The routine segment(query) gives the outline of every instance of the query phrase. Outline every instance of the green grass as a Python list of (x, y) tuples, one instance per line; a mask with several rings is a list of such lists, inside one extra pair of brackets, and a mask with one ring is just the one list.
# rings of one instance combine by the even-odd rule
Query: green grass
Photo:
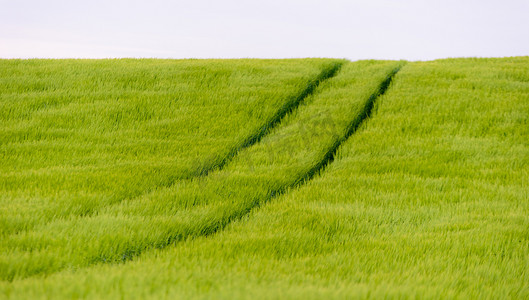
[(141, 197), (103, 208), (97, 215), (76, 217), (61, 220), (6, 238), (0, 250), (2, 254), (0, 261), (0, 278), (11, 279), (41, 273), (48, 273), (67, 267), (77, 267), (102, 262), (116, 262), (128, 260), (151, 248), (162, 248), (174, 242), (192, 236), (207, 235), (216, 231), (261, 203), (291, 187), (308, 176), (324, 159), (330, 149), (345, 136), (348, 126), (363, 112), (365, 103), (377, 90), (379, 85), (398, 64), (392, 63), (363, 62), (347, 64), (339, 75), (325, 83), (297, 110), (284, 119), (281, 125), (275, 129), (259, 143), (242, 151), (222, 170), (212, 172), (206, 177), (178, 181), (170, 187), (156, 190)]
[(0, 60), (0, 237), (28, 229), (34, 226), (71, 215), (89, 215), (106, 205), (137, 197), (158, 187), (169, 186), (177, 180), (199, 176), (221, 166), (239, 149), (249, 145), (265, 133), (266, 129), (291, 107), (295, 107), (335, 66), (338, 60), (180, 60)]
[[(298, 107), (257, 143), (239, 152), (222, 169), (209, 172), (207, 176), (176, 180), (173, 185), (159, 187), (141, 196), (102, 207), (97, 213), (60, 218), (5, 237), (0, 243), (1, 296), (14, 299), (43, 297), (64, 298), (291, 298), (529, 298), (529, 62), (529, 57), (499, 59), (455, 59), (411, 63), (364, 61), (344, 64), (336, 76), (324, 82)], [(381, 85), (397, 66), (402, 66), (384, 95), (378, 96)], [(374, 110), (369, 115), (369, 101), (374, 101)]]

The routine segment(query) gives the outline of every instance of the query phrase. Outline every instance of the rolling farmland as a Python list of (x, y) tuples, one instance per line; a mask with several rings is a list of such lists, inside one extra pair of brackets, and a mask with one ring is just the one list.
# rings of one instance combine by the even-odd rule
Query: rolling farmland
[(26, 298), (274, 298), (529, 298), (529, 57), (494, 59), (451, 59), (423, 62), (385, 61), (351, 61), (331, 59), (253, 60), (0, 60), (0, 297), (17, 299)]

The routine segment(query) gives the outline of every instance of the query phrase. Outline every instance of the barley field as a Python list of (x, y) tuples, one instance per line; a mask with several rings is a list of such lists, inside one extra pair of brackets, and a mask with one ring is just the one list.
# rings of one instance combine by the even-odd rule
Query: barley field
[(408, 298), (421, 299), (528, 299), (529, 291), (529, 57), (466, 58), (416, 62), (368, 60), (312, 59), (161, 60), (157, 59), (83, 60), (0, 60), (0, 299), (117, 299), (334, 299)]

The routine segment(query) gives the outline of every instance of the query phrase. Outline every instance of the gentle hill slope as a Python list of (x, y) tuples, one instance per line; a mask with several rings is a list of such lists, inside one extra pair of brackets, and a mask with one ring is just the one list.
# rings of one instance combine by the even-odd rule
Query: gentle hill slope
[[(1, 243), (3, 279), (19, 278), (11, 282), (0, 283), (0, 292), (11, 298), (55, 297), (126, 298), (347, 298), (415, 297), (420, 298), (525, 298), (529, 296), (529, 122), (529, 58), (457, 59), (408, 63), (395, 75), (387, 93), (376, 98), (374, 111), (357, 130), (355, 122), (365, 117), (365, 105), (387, 77), (401, 63), (368, 61), (344, 64), (336, 76), (322, 83), (304, 103), (258, 143), (238, 153), (223, 169), (195, 179), (183, 180), (134, 200), (106, 207), (97, 214), (61, 220), (10, 236)], [(93, 265), (87, 257), (119, 261), (125, 254), (140, 255), (127, 263)], [(334, 146), (339, 146), (337, 155), (320, 170), (315, 169)], [(347, 140), (348, 128), (355, 128)]]

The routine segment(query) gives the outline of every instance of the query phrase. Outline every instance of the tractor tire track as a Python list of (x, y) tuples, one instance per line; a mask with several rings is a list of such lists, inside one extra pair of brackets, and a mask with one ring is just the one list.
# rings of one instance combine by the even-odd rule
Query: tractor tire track
[[(240, 219), (258, 209), (261, 205), (270, 201), (277, 197), (282, 195), (292, 189), (303, 185), (325, 170), (326, 167), (333, 162), (337, 151), (342, 144), (359, 129), (362, 124), (371, 116), (375, 103), (378, 98), (386, 93), (394, 77), (402, 68), (404, 65), (403, 63), (391, 71), (387, 76), (379, 85), (375, 92), (367, 99), (362, 110), (352, 122), (348, 126), (344, 135), (335, 141), (331, 147), (326, 151), (321, 160), (293, 183), (270, 192), (267, 198), (253, 201), (250, 205), (239, 210), (231, 214), (218, 219), (206, 226), (202, 227), (201, 231), (191, 235), (191, 237), (209, 236), (221, 231), (231, 223)], [(178, 241), (180, 239), (176, 238), (174, 240), (170, 240), (168, 244)]]
[(190, 174), (182, 176), (170, 176), (162, 182), (138, 193), (135, 193), (127, 197), (118, 197), (107, 203), (90, 208), (85, 209), (82, 213), (76, 214), (68, 213), (59, 215), (59, 218), (51, 219), (34, 226), (29, 226), (23, 229), (6, 232), (3, 237), (17, 235), (22, 231), (26, 231), (43, 226), (55, 220), (65, 218), (74, 215), (82, 217), (89, 217), (106, 207), (116, 205), (124, 201), (133, 201), (157, 189), (169, 188), (179, 180), (190, 180), (197, 177), (204, 177), (213, 171), (220, 170), (242, 150), (256, 144), (281, 122), (285, 116), (297, 109), (304, 101), (308, 97), (313, 94), (314, 90), (323, 82), (335, 76), (343, 65), (343, 61), (337, 61), (324, 68), (316, 77), (310, 80), (305, 88), (298, 95), (294, 96), (276, 111), (276, 113), (271, 117), (257, 130), (231, 149), (221, 159), (208, 164), (204, 164), (191, 170)]
[[(349, 124), (346, 128), (344, 135), (336, 140), (326, 151), (321, 160), (301, 176), (289, 184), (270, 191), (266, 197), (250, 201), (249, 204), (243, 207), (236, 207), (232, 210), (225, 210), (219, 209), (217, 213), (213, 214), (216, 217), (208, 217), (199, 224), (195, 224), (197, 229), (189, 228), (168, 237), (162, 242), (155, 245), (149, 249), (162, 249), (175, 243), (191, 239), (210, 236), (223, 230), (230, 224), (248, 215), (253, 211), (257, 210), (261, 205), (270, 201), (277, 197), (286, 193), (290, 190), (303, 185), (312, 179), (318, 174), (324, 171), (327, 166), (333, 162), (337, 151), (342, 144), (359, 129), (362, 124), (370, 117), (377, 99), (386, 93), (395, 75), (401, 70), (405, 63), (398, 66), (389, 72), (385, 79), (381, 82), (373, 93), (368, 98), (359, 114)], [(143, 249), (139, 251), (132, 251), (123, 257), (122, 262), (131, 260), (148, 250), (148, 249)], [(92, 262), (105, 261), (105, 258), (98, 258)]]
[[(77, 267), (86, 267), (101, 263), (117, 263), (129, 261), (141, 255), (147, 251), (165, 248), (176, 243), (201, 237), (208, 237), (224, 230), (227, 226), (257, 210), (264, 204), (286, 193), (292, 189), (300, 187), (325, 170), (328, 165), (332, 163), (340, 146), (351, 137), (371, 115), (377, 99), (386, 93), (394, 77), (404, 65), (400, 64), (396, 68), (392, 69), (363, 104), (360, 110), (352, 120), (344, 127), (345, 131), (326, 149), (320, 160), (301, 175), (280, 187), (270, 189), (265, 193), (255, 198), (239, 203), (228, 204), (217, 208), (211, 213), (191, 224), (185, 225), (173, 233), (168, 232), (163, 238), (149, 245), (126, 246), (126, 250), (119, 253), (119, 260), (108, 257), (104, 253), (90, 258)], [(284, 117), (298, 107), (305, 98), (312, 94), (319, 83), (336, 75), (342, 64), (337, 65), (329, 69), (305, 89), (304, 95), (299, 97), (289, 106), (285, 105), (279, 114), (268, 123), (268, 127), (262, 127), (260, 131), (250, 139), (246, 140), (248, 147), (256, 143), (269, 133), (271, 128), (278, 125)], [(12, 281), (15, 277), (22, 278), (33, 277), (41, 272), (31, 273), (20, 276), (11, 274), (3, 280)], [(64, 267), (59, 266), (46, 274), (51, 274), (60, 271)], [(234, 157), (241, 148), (240, 148), (230, 157)], [(227, 164), (228, 159), (221, 166)], [(208, 174), (200, 174), (204, 176)]]
[(251, 146), (257, 143), (279, 124), (280, 124), (284, 117), (291, 113), (299, 107), (307, 97), (313, 94), (315, 89), (323, 82), (335, 76), (343, 65), (343, 62), (337, 62), (326, 68), (314, 79), (309, 82), (304, 90), (290, 101), (286, 102), (258, 131), (249, 136), (239, 145), (233, 148), (218, 162), (208, 167), (200, 169), (195, 172), (195, 176), (207, 176), (210, 172), (221, 169), (242, 150)]

